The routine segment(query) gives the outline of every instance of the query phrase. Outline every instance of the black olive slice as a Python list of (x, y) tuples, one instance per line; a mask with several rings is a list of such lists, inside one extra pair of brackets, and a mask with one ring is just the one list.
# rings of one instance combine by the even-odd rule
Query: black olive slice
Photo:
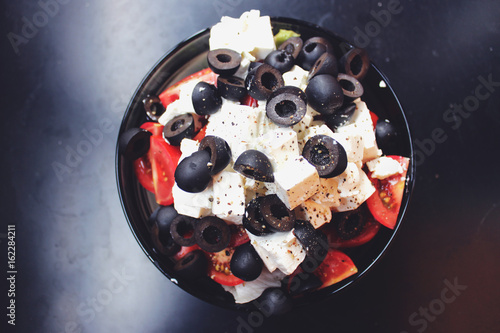
[(284, 85), (284, 81), (280, 71), (268, 64), (262, 64), (255, 69), (249, 72), (245, 81), (246, 87), (250, 96), (258, 100), (266, 100), (271, 94), (275, 90)]
[(324, 135), (316, 135), (309, 139), (304, 146), (302, 154), (317, 170), (320, 177), (325, 178), (331, 178), (340, 175), (347, 168), (347, 155), (343, 146), (331, 137)]
[(148, 95), (144, 100), (143, 98), (143, 103), (147, 116), (151, 119), (149, 120), (157, 122), (161, 115), (165, 112), (165, 108), (161, 102), (158, 96), (156, 96)]
[(315, 275), (311, 273), (305, 272), (300, 272), (292, 277), (289, 283), (289, 291), (292, 296), (300, 296), (315, 290), (322, 286), (322, 281)]
[(193, 107), (195, 111), (198, 115), (210, 115), (218, 111), (221, 107), (222, 103), (222, 99), (219, 92), (215, 86), (206, 82), (200, 81), (194, 88), (192, 94), (192, 101)]
[(173, 146), (179, 146), (181, 141), (185, 138), (192, 138), (194, 134), (195, 126), (194, 117), (190, 114), (185, 114), (183, 115), (177, 116), (172, 119), (164, 126), (163, 133), (164, 138)]
[(355, 48), (350, 50), (340, 59), (341, 71), (353, 77), (359, 81), (363, 80), (367, 73), (369, 69), (370, 65), (370, 60), (365, 49)]
[(273, 169), (271, 163), (265, 154), (257, 150), (246, 150), (238, 157), (233, 166), (234, 170), (238, 172), (246, 177), (265, 182), (274, 182)]
[(295, 60), (293, 55), (283, 50), (276, 50), (269, 53), (266, 57), (264, 62), (272, 66), (278, 70), (282, 73), (289, 71), (294, 65)]
[(266, 104), (266, 113), (270, 120), (281, 126), (293, 126), (302, 120), (307, 111), (307, 96), (300, 88), (292, 86), (285, 86), (275, 90), (270, 96)]
[(150, 138), (152, 134), (148, 131), (140, 128), (131, 128), (120, 135), (119, 144), (119, 151), (126, 159), (130, 160), (134, 160), (145, 155), (149, 151), (150, 145)]
[(310, 222), (302, 220), (296, 220), (293, 233), (297, 238), (304, 248), (308, 256), (317, 260), (319, 265), (324, 259), (328, 250), (329, 246), (326, 236), (323, 232), (315, 228)]
[(344, 240), (349, 240), (354, 238), (362, 232), (366, 222), (368, 219), (368, 213), (365, 205), (361, 205), (358, 209), (350, 211), (335, 213), (333, 219), (335, 227), (337, 231), (339, 237)]
[(258, 197), (251, 200), (247, 206), (245, 212), (243, 219), (243, 225), (247, 231), (257, 236), (261, 236), (267, 234), (272, 233), (271, 229), (267, 227), (262, 216), (260, 212), (260, 205), (263, 197)]
[(263, 218), (264, 222), (267, 227), (273, 231), (278, 232), (289, 231), (293, 229), (295, 222), (295, 215), (294, 211), (288, 209), (285, 204), (281, 201), (277, 195), (274, 194), (263, 197), (260, 206), (260, 213)]
[(208, 265), (208, 260), (204, 252), (200, 250), (195, 250), (188, 253), (175, 264), (173, 270), (177, 272), (180, 277), (190, 280), (194, 280), (198, 278), (202, 278), (206, 276)]
[(255, 70), (261, 65), (264, 63), (260, 61), (255, 61), (257, 62), (251, 62), (248, 67), (248, 72), (251, 72)]
[(230, 264), (230, 269), (233, 274), (237, 277), (245, 281), (252, 281), (258, 278), (262, 272), (263, 264), (262, 260), (250, 242), (247, 242), (243, 244), (236, 247), (231, 259)]
[(208, 252), (215, 253), (224, 250), (229, 244), (231, 236), (230, 227), (221, 219), (217, 217), (213, 216), (208, 216), (203, 218), (196, 224), (195, 231), (195, 235), (196, 241), (200, 248)]
[(351, 76), (343, 73), (339, 73), (337, 78), (342, 88), (344, 95), (344, 102), (350, 102), (362, 96), (364, 92), (363, 86), (358, 80)]
[(172, 222), (170, 226), (170, 233), (174, 241), (181, 246), (193, 246), (196, 242), (194, 235), (194, 230), (197, 219), (188, 216), (182, 215), (178, 215)]
[(170, 256), (176, 253), (180, 250), (180, 246), (176, 243), (173, 240), (170, 233), (170, 227), (172, 223), (176, 216), (177, 211), (167, 208), (162, 208), (157, 212), (156, 217), (153, 224), (151, 229), (151, 233), (152, 241), (157, 251), (166, 256)]
[(178, 165), (175, 171), (174, 176), (178, 187), (186, 192), (195, 193), (201, 192), (206, 189), (211, 180), (210, 171), (208, 165), (210, 161), (210, 155), (205, 149), (194, 153), (188, 157), (184, 158)]
[(219, 76), (217, 79), (217, 88), (221, 96), (229, 100), (235, 101), (239, 101), (241, 99), (246, 96), (247, 92), (244, 80), (238, 77), (233, 76), (229, 77), (223, 77)]
[(320, 37), (312, 37), (304, 42), (301, 52), (299, 54), (297, 61), (300, 66), (305, 70), (309, 71), (321, 55), (326, 52), (329, 53), (333, 53), (333, 47), (331, 43), (324, 38)]
[(296, 60), (303, 46), (303, 40), (299, 37), (291, 37), (288, 39), (279, 46), (278, 50), (283, 50), (290, 54), (291, 54)]
[(223, 139), (216, 136), (206, 135), (200, 142), (198, 149), (206, 151), (210, 154), (210, 161), (208, 165), (209, 170), (211, 175), (215, 175), (224, 169), (229, 163), (231, 159), (232, 155), (231, 150), (227, 142)]
[(208, 52), (207, 57), (208, 64), (212, 71), (222, 76), (231, 76), (236, 73), (240, 65), (241, 61), (241, 55), (237, 52), (233, 50), (227, 49), (217, 49)]
[(326, 74), (321, 74), (311, 78), (305, 91), (309, 105), (318, 112), (325, 115), (332, 114), (339, 108), (342, 106), (344, 94), (341, 85), (334, 76)]
[(379, 148), (383, 150), (386, 155), (392, 154), (397, 152), (398, 133), (396, 127), (389, 120), (385, 119), (378, 119), (376, 126), (376, 132), (375, 130), (377, 144)]
[(319, 57), (312, 67), (309, 73), (308, 80), (312, 79), (315, 75), (326, 74), (331, 75), (337, 78), (338, 72), (338, 63), (336, 58), (332, 53), (325, 52)]
[(276, 287), (271, 287), (273, 288), (268, 288), (253, 302), (259, 311), (266, 314), (266, 316), (271, 316), (282, 315), (292, 310), (293, 306), (293, 301), (290, 296), (290, 295), (280, 288)]
[(347, 103), (349, 104), (345, 104), (332, 115), (328, 115), (323, 117), (325, 123), (332, 131), (336, 131), (337, 128), (346, 124), (352, 117), (356, 109), (356, 104), (352, 103)]

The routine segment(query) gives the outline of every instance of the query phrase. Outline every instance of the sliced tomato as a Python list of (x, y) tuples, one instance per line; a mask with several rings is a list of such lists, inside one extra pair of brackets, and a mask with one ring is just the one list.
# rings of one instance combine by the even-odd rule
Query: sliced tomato
[(137, 159), (133, 163), (134, 171), (139, 182), (144, 188), (150, 192), (154, 193), (154, 186), (151, 165), (147, 154)]
[(407, 172), (409, 164), (409, 159), (401, 156), (387, 156), (399, 162), (402, 167), (403, 172), (384, 179), (380, 179), (372, 178), (370, 172), (368, 172), (368, 176), (370, 179), (376, 190), (367, 200), (367, 205), (374, 218), (383, 225), (391, 229), (395, 227), (400, 209), (405, 186)]
[(247, 242), (250, 240), (246, 230), (243, 226), (244, 225), (232, 225), (234, 224), (230, 225), (231, 233), (231, 239), (229, 245), (229, 247), (233, 247), (234, 248)]
[(172, 257), (175, 261), (177, 261), (183, 258), (184, 256), (193, 251), (196, 250), (200, 249), (200, 248), (196, 243), (195, 245), (189, 246), (182, 246), (180, 250)]
[(192, 80), (201, 80), (211, 84), (216, 84), (217, 80), (217, 75), (209, 68), (207, 68), (190, 75), (183, 79), (179, 81), (162, 92), (159, 97), (163, 105), (166, 107), (175, 100), (179, 99), (179, 95), (180, 91), (182, 85)]
[(206, 134), (206, 124), (205, 126), (201, 128), (199, 132), (193, 137), (193, 140), (200, 142), (205, 136)]
[(249, 95), (247, 95), (239, 102), (243, 105), (245, 105), (253, 107), (258, 107), (258, 100), (254, 98)]
[(154, 122), (146, 122), (141, 125), (140, 128), (144, 129), (152, 133), (152, 135), (161, 136), (162, 136), (162, 134), (164, 126), (158, 123)]
[(376, 114), (371, 111), (370, 110), (370, 114), (373, 125), (374, 130), (376, 127), (377, 122), (379, 118)]
[(357, 273), (358, 270), (351, 259), (344, 253), (338, 250), (334, 249), (329, 249), (326, 257), (317, 269), (313, 273), (324, 283), (320, 288), (324, 288), (339, 282)]
[(224, 250), (216, 253), (207, 253), (211, 263), (209, 266), (209, 276), (216, 282), (222, 285), (229, 286), (234, 286), (243, 283), (244, 281), (238, 278), (231, 273), (230, 268), (230, 263), (232, 256), (234, 252), (234, 248), (229, 247)]
[(328, 241), (331, 247), (336, 248), (350, 248), (359, 246), (365, 244), (374, 238), (378, 232), (380, 228), (380, 223), (374, 220), (374, 219), (371, 215), (366, 222), (361, 233), (357, 236), (351, 239), (345, 240), (339, 237), (338, 233), (332, 226), (328, 225), (323, 229), (328, 238)]
[(174, 175), (181, 153), (178, 147), (170, 146), (162, 137), (156, 136), (151, 136), (150, 143), (151, 141), (150, 149), (147, 155), (150, 160), (153, 180), (155, 197), (158, 204), (163, 205), (171, 205), (173, 202), (172, 188), (175, 182)]

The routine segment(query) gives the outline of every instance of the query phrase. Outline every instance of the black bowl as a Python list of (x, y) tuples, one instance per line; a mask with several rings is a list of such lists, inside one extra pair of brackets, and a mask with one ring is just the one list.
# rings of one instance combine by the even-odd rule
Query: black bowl
[[(375, 238), (367, 244), (348, 253), (358, 268), (358, 273), (345, 280), (331, 286), (299, 298), (294, 301), (297, 306), (308, 304), (332, 295), (347, 287), (362, 276), (379, 260), (395, 236), (401, 224), (409, 201), (415, 178), (415, 166), (411, 138), (407, 122), (401, 106), (388, 80), (375, 65), (373, 63), (363, 81), (365, 91), (363, 98), (369, 108), (382, 118), (388, 119), (395, 125), (399, 135), (399, 139), (391, 154), (410, 157), (410, 166), (408, 170), (407, 180), (397, 224), (393, 231), (383, 227)], [(189, 293), (212, 304), (227, 308), (242, 310), (255, 310), (252, 304), (235, 304), (231, 295), (223, 290), (221, 286), (207, 278), (201, 282), (191, 283), (178, 277), (173, 270), (173, 262), (156, 251), (145, 223), (157, 205), (152, 194), (143, 189), (135, 176), (132, 164), (119, 155), (117, 147), (116, 160), (116, 170), (119, 194), (126, 218), (135, 237), (145, 253), (160, 271), (173, 282)], [(119, 135), (130, 128), (137, 127), (147, 120), (142, 101), (148, 94), (157, 95), (170, 85), (190, 74), (207, 67), (206, 57), (209, 47), (210, 29), (206, 29), (181, 43), (163, 57), (146, 76), (138, 88), (128, 106), (122, 122)], [(309, 37), (319, 36), (326, 38), (334, 44), (335, 54), (338, 58), (353, 46), (342, 38), (313, 24), (293, 19), (277, 17), (271, 20), (275, 34), (279, 29), (287, 29), (297, 31), (305, 41)]]

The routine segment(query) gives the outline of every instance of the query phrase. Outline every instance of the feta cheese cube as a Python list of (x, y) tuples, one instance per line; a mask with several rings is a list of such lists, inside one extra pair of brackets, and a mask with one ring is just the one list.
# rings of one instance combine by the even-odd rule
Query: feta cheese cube
[(375, 192), (375, 188), (366, 174), (359, 166), (354, 163), (348, 163), (348, 167), (344, 173), (338, 176), (339, 182), (338, 190), (340, 198), (339, 199), (339, 205), (333, 209), (340, 212), (343, 211), (353, 210), (357, 208)]
[(189, 216), (194, 218), (198, 218), (211, 215), (213, 196), (213, 191), (212, 186), (207, 187), (204, 191), (197, 193), (192, 193), (181, 190), (175, 183), (172, 189), (172, 193), (174, 200), (174, 207), (178, 213), (184, 215)]
[(242, 219), (245, 212), (245, 202), (246, 202), (244, 186), (245, 182), (242, 176), (234, 172), (222, 171), (213, 178), (213, 193), (212, 214), (224, 220), (237, 224), (242, 224)]
[(319, 181), (319, 176), (315, 167), (309, 163), (306, 159), (300, 156), (284, 163), (274, 174), (275, 180), (275, 191), (278, 196), (285, 204), (289, 209), (293, 209), (315, 194), (318, 190), (320, 182)]
[(298, 157), (300, 154), (298, 145), (297, 134), (292, 128), (279, 128), (265, 134), (260, 140), (258, 140), (260, 149), (268, 156), (274, 169), (277, 170), (278, 168), (289, 160)]
[(340, 195), (338, 189), (338, 177), (334, 177), (332, 178), (320, 178), (320, 184), (319, 189), (317, 193), (311, 197), (312, 200), (325, 206), (331, 209), (340, 206)]
[(332, 219), (332, 214), (330, 208), (327, 206), (309, 199), (299, 206), (294, 210), (297, 218), (302, 220), (309, 221), (316, 229), (320, 227), (326, 223), (329, 223)]
[(402, 173), (403, 169), (401, 165), (395, 160), (389, 157), (383, 156), (367, 162), (366, 163), (368, 170), (372, 172), (371, 176), (372, 178), (383, 179), (393, 175)]
[(305, 132), (303, 139), (299, 142), (300, 151), (302, 151), (305, 145), (309, 139), (317, 135), (324, 135), (332, 137), (334, 133), (327, 125), (323, 124), (321, 125), (312, 126), (306, 129)]
[(190, 139), (186, 138), (182, 140), (180, 144), (181, 156), (179, 159), (179, 162), (183, 160), (183, 159), (192, 155), (193, 153), (198, 151), (199, 143), (200, 142)]
[(308, 106), (307, 109), (306, 113), (302, 120), (293, 126), (292, 129), (297, 133), (297, 137), (300, 145), (300, 143), (303, 139), (307, 129), (311, 126), (312, 126), (313, 120), (313, 116), (314, 110)]
[(256, 236), (250, 233), (248, 233), (250, 240), (256, 251), (262, 259), (265, 265), (270, 272), (273, 272), (277, 269), (287, 275), (291, 274), (300, 264), (305, 258), (306, 254), (302, 246), (293, 233), (293, 231), (287, 232), (278, 232), (263, 236)]
[(288, 72), (283, 73), (282, 77), (283, 77), (285, 87), (286, 86), (294, 86), (299, 88), (304, 91), (307, 87), (309, 71), (304, 70), (300, 66), (294, 65), (291, 70), (287, 71)]
[(338, 142), (342, 145), (346, 152), (348, 160), (348, 162), (360, 163), (362, 164), (363, 157), (364, 151), (363, 137), (359, 134), (354, 134), (349, 132), (347, 133), (333, 133), (332, 137)]

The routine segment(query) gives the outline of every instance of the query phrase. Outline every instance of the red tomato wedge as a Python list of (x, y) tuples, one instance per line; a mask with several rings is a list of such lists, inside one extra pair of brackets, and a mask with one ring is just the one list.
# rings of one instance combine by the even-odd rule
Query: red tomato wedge
[(371, 111), (370, 110), (370, 114), (373, 125), (374, 130), (376, 127), (377, 122), (379, 118), (376, 114)]
[(402, 167), (403, 172), (384, 179), (380, 179), (372, 178), (370, 172), (368, 172), (368, 176), (376, 189), (373, 195), (367, 199), (367, 205), (374, 218), (383, 225), (394, 230), (401, 205), (406, 180), (406, 176), (409, 164), (409, 159), (401, 156), (387, 156), (399, 162)]
[(331, 227), (325, 226), (329, 228), (324, 228), (324, 231), (328, 238), (328, 241), (331, 247), (336, 248), (350, 248), (360, 246), (368, 242), (373, 239), (378, 232), (380, 228), (380, 223), (374, 220), (374, 218), (370, 216), (366, 222), (361, 233), (357, 236), (351, 239), (345, 240), (339, 237), (338, 232)]
[(140, 158), (136, 159), (133, 163), (134, 170), (139, 182), (144, 188), (150, 192), (154, 193), (154, 187), (152, 174), (151, 165), (147, 154)]
[(164, 134), (162, 134), (164, 126), (158, 123), (154, 122), (146, 122), (141, 125), (140, 128), (144, 129), (152, 133), (152, 135), (161, 137)]
[(154, 187), (154, 192), (157, 203), (161, 205), (169, 205), (173, 204), (172, 188), (175, 182), (174, 175), (181, 153), (178, 147), (170, 146), (162, 137), (156, 136), (151, 136), (151, 144), (149, 152), (147, 154), (151, 164), (152, 175)]
[(241, 104), (253, 107), (258, 107), (258, 100), (257, 100), (249, 95), (246, 95), (240, 102)]
[(231, 273), (230, 268), (230, 263), (232, 256), (234, 252), (234, 248), (229, 247), (217, 253), (207, 253), (211, 264), (209, 262), (209, 277), (219, 284), (227, 286), (234, 286), (243, 283), (244, 281), (238, 278)]
[(216, 84), (218, 75), (213, 72), (210, 68), (207, 68), (190, 75), (174, 84), (174, 85), (169, 87), (160, 94), (159, 98), (165, 107), (171, 103), (179, 98), (180, 89), (183, 84), (192, 80), (199, 80), (204, 81), (211, 84)]
[(229, 245), (229, 247), (233, 247), (234, 248), (247, 242), (250, 240), (246, 230), (242, 225), (232, 225), (234, 224), (230, 225), (231, 233), (231, 239)]
[(195, 245), (189, 246), (182, 246), (180, 250), (172, 257), (175, 261), (177, 261), (183, 258), (184, 256), (193, 251), (196, 250), (200, 249), (200, 248), (196, 243)]
[(317, 269), (313, 273), (324, 283), (320, 288), (324, 288), (339, 282), (357, 273), (358, 270), (351, 259), (347, 255), (340, 251), (335, 249), (329, 249), (326, 257)]
[(193, 140), (200, 142), (206, 135), (206, 126), (202, 127), (198, 133), (193, 137)]

